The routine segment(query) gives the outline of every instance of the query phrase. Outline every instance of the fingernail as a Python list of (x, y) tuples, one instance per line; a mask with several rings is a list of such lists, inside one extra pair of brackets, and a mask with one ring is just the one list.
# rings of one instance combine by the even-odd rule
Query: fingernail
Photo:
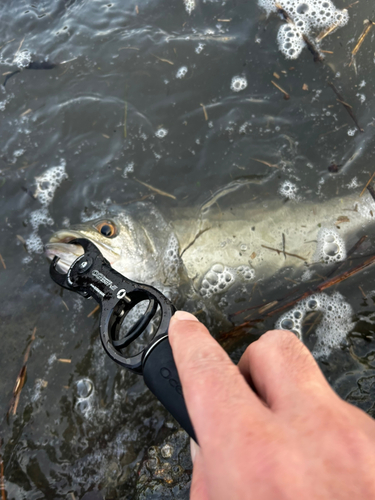
[(190, 441), (190, 445), (191, 459), (193, 463), (194, 463), (196, 455), (199, 449), (199, 447), (193, 439), (191, 437)]
[(185, 311), (176, 311), (173, 317), (171, 318), (174, 318), (180, 321), (186, 321), (184, 320), (193, 321), (199, 321), (194, 315)]

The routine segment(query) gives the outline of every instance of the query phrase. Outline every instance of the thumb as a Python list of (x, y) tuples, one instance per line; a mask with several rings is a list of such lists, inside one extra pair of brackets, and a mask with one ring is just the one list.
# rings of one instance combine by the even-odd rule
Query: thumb
[(204, 325), (199, 322), (193, 315), (178, 310), (171, 320), (169, 328), (169, 338), (182, 387), (187, 408), (199, 442), (203, 450), (209, 450), (220, 438), (224, 443), (233, 426), (233, 432), (238, 426), (235, 416), (234, 409), (242, 406), (246, 408), (247, 417), (250, 421), (249, 425), (259, 425), (264, 421), (266, 409), (248, 385), (237, 367), (222, 348), (210, 334)]

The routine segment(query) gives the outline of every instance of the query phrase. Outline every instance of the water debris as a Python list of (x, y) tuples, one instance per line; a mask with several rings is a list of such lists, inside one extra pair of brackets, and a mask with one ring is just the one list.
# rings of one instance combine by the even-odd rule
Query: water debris
[(326, 50), (322, 50), (320, 51), (326, 54), (331, 54), (331, 55), (335, 53), (332, 51)]
[(171, 198), (175, 200), (178, 199), (173, 195), (157, 188), (151, 185), (139, 180), (134, 177), (134, 181), (135, 180), (144, 186), (158, 194), (164, 196)]
[(359, 290), (360, 290), (362, 295), (365, 300), (367, 299), (367, 297), (361, 286), (358, 286)]
[(16, 238), (21, 242), (24, 247), (25, 251), (28, 252), (27, 247), (27, 245), (25, 239), (20, 235), (16, 235)]
[(279, 90), (284, 94), (284, 98), (285, 100), (289, 100), (290, 99), (290, 95), (275, 82), (273, 81), (270, 82)]
[(333, 90), (337, 96), (338, 97), (338, 101), (342, 104), (347, 111), (350, 116), (358, 129), (362, 134), (365, 130), (361, 128), (356, 117), (354, 113), (351, 105), (347, 103), (342, 95), (335, 86), (332, 82), (328, 83), (328, 84)]
[[(375, 263), (375, 254), (362, 263), (332, 278), (327, 279), (323, 277), (323, 282), (315, 286), (303, 293), (296, 295), (292, 298), (280, 301), (276, 301), (276, 305), (283, 303), (276, 309), (269, 308), (271, 310), (265, 314), (266, 318), (279, 314), (285, 310), (294, 307), (299, 302), (314, 294), (323, 292), (325, 290), (346, 280)], [(247, 328), (252, 327), (258, 323), (263, 322), (265, 318), (260, 318), (250, 319), (232, 329), (231, 331), (222, 333), (220, 336), (219, 341), (221, 343), (247, 333)], [(235, 315), (240, 314), (248, 310), (258, 309), (258, 314), (263, 305), (261, 306), (253, 306), (247, 309), (240, 311)], [(364, 241), (367, 236), (363, 236), (360, 241)]]
[(307, 259), (295, 254), (289, 253), (285, 251), (270, 247), (269, 246), (261, 245), (262, 247), (267, 249), (273, 251), (277, 252), (279, 255), (282, 254), (292, 257), (298, 258), (299, 259), (303, 261), (307, 261)]
[(192, 241), (184, 248), (180, 255), (180, 259), (186, 251), (195, 243), (200, 236), (210, 229), (212, 229), (209, 227), (199, 231)]
[(18, 54), (19, 53), (25, 39), (26, 35), (25, 35), (21, 41), (16, 52), (14, 56), (13, 61), (14, 62)]
[(71, 359), (60, 358), (56, 360), (59, 362), (64, 363), (69, 363), (67, 364), (71, 363)]
[(26, 379), (27, 367), (27, 363), (29, 356), (32, 343), (35, 339), (36, 329), (38, 328), (34, 327), (30, 341), (25, 353), (22, 367), (17, 377), (15, 385), (13, 389), (13, 394), (12, 399), (10, 403), (9, 409), (7, 413), (7, 418), (11, 414), (14, 416), (16, 413), (19, 402), (21, 391), (25, 383)]
[(67, 310), (68, 312), (69, 310), (69, 308), (65, 301), (62, 299), (61, 299), (63, 304)]
[(334, 31), (341, 25), (341, 21), (338, 21), (330, 26), (324, 30), (317, 36), (316, 41), (317, 42), (319, 42), (329, 35)]
[(169, 63), (167, 64), (174, 65), (174, 62), (171, 61), (167, 59), (162, 58), (156, 55), (151, 53), (152, 56), (156, 58), (162, 62)]
[(258, 311), (259, 314), (263, 314), (267, 311), (273, 307), (278, 304), (278, 301), (274, 301), (270, 302), (261, 307)]
[(280, 79), (280, 75), (278, 73), (274, 72), (273, 75), (275, 78)]
[(307, 91), (309, 90), (309, 88), (307, 84), (305, 82), (302, 87), (302, 90)]
[(349, 68), (353, 63), (355, 66), (355, 58), (365, 39), (371, 30), (375, 23), (368, 19), (364, 21), (365, 27), (363, 31), (358, 40), (356, 45), (352, 51), (352, 56), (351, 61), (349, 65)]
[(0, 261), (4, 269), (5, 270), (6, 270), (6, 266), (3, 258), (1, 254), (0, 255)]
[(106, 134), (102, 133), (102, 136), (107, 139), (111, 139), (109, 138), (111, 137)]
[[(135, 10), (136, 14), (139, 14), (139, 8), (137, 4), (135, 7)], [(73, 495), (74, 497), (74, 494)]]
[(201, 108), (202, 107), (204, 115), (206, 121), (208, 121), (208, 115), (206, 110), (206, 106), (205, 108), (204, 104), (200, 103)]
[(87, 319), (88, 318), (95, 314), (100, 308), (100, 306), (98, 305), (87, 315)]
[(350, 222), (350, 219), (346, 216), (339, 216), (336, 221), (335, 224), (337, 226), (338, 226), (343, 223)]
[(285, 235), (286, 234), (282, 233), (282, 250), (284, 255), (285, 261), (286, 259), (285, 244)]
[(362, 197), (364, 193), (374, 178), (375, 176), (375, 171), (371, 176), (369, 180), (368, 181), (360, 194), (360, 197)]
[(228, 19), (217, 19), (218, 22), (231, 22), (232, 20), (232, 18)]
[(265, 165), (269, 167), (275, 168), (279, 168), (280, 167), (276, 164), (272, 164), (263, 160), (258, 159), (250, 157), (250, 159), (256, 161)]
[(332, 173), (338, 173), (339, 169), (344, 165), (341, 164), (339, 165), (335, 163), (333, 163), (328, 167), (328, 171)]
[(32, 112), (32, 109), (30, 108), (28, 109), (21, 114), (20, 117), (24, 117), (25, 116), (31, 112)]

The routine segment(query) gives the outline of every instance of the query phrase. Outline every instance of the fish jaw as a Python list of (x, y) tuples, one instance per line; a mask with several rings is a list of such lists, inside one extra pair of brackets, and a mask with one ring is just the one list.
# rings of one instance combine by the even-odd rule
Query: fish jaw
[(78, 238), (84, 238), (88, 240), (98, 247), (103, 256), (112, 264), (114, 259), (112, 252), (108, 252), (108, 249), (96, 240), (92, 239), (89, 234), (84, 231), (62, 230), (53, 234), (49, 241), (45, 246), (45, 254), (48, 259), (52, 261), (54, 257), (58, 257), (58, 262), (56, 265), (57, 270), (61, 272), (66, 273), (77, 258), (84, 254), (84, 249), (79, 245), (69, 243)]

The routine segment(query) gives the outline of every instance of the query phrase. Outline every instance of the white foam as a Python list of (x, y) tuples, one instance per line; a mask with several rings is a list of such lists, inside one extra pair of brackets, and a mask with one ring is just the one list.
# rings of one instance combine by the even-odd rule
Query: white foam
[(344, 298), (339, 292), (335, 292), (331, 297), (323, 293), (319, 294), (315, 294), (298, 303), (294, 308), (280, 317), (275, 326), (276, 329), (281, 329), (293, 331), (303, 341), (302, 330), (303, 321), (307, 313), (314, 311), (323, 312), (323, 317), (316, 330), (317, 340), (312, 353), (316, 357), (327, 357), (333, 349), (339, 347), (343, 342), (349, 332), (353, 329), (354, 325), (352, 320), (353, 312), (352, 307), (346, 302)]
[(278, 12), (277, 4), (286, 12), (288, 16), (293, 22), (282, 25), (279, 30), (278, 37), (278, 42), (281, 52), (289, 59), (295, 59), (298, 57), (305, 45), (304, 36), (314, 41), (318, 47), (320, 43), (315, 39), (315, 35), (324, 30), (334, 27), (333, 32), (337, 29), (347, 24), (349, 17), (347, 9), (340, 10), (335, 7), (331, 0), (258, 0), (258, 5), (266, 11), (267, 15)]
[(19, 51), (14, 58), (13, 63), (17, 65), (19, 67), (18, 68), (22, 69), (26, 67), (30, 64), (31, 60), (31, 54), (26, 48), (25, 50)]
[(248, 266), (241, 266), (234, 268), (217, 263), (212, 266), (210, 270), (206, 273), (201, 282), (200, 293), (203, 297), (209, 298), (216, 294), (222, 293), (230, 287), (239, 279), (249, 281), (255, 278), (255, 271)]
[(123, 174), (123, 177), (126, 178), (127, 178), (129, 173), (133, 173), (134, 171), (134, 162), (129, 162), (125, 167)]
[(178, 275), (179, 268), (181, 264), (181, 259), (179, 255), (179, 243), (176, 236), (172, 233), (169, 238), (167, 244), (166, 249), (164, 253), (163, 259), (164, 267), (164, 273), (167, 279), (168, 283), (177, 279)]
[(245, 89), (247, 86), (248, 85), (247, 80), (245, 77), (238, 76), (234, 76), (232, 79), (231, 84), (231, 90), (235, 92), (239, 92)]
[(298, 198), (297, 194), (298, 190), (298, 186), (293, 183), (287, 180), (280, 185), (279, 189), (279, 193), (283, 196), (289, 199), (293, 200), (297, 200)]
[(168, 134), (168, 130), (164, 128), (162, 128), (158, 129), (155, 133), (155, 136), (159, 138), (164, 138)]
[(195, 0), (184, 0), (185, 8), (189, 15), (192, 13), (196, 6)]
[(40, 176), (35, 178), (36, 182), (36, 190), (35, 195), (39, 200), (43, 206), (48, 206), (52, 200), (54, 196), (56, 189), (59, 187), (63, 180), (67, 178), (67, 175), (65, 170), (66, 164), (65, 160), (62, 160), (59, 166), (52, 167), (47, 170)]
[(320, 262), (322, 261), (326, 263), (341, 262), (346, 258), (346, 249), (344, 241), (335, 229), (321, 228), (318, 233), (317, 238), (317, 246), (315, 254), (313, 258), (314, 262)]
[(203, 51), (205, 44), (201, 43), (200, 42), (196, 48), (195, 47), (195, 51), (198, 55), (199, 54)]
[(179, 68), (176, 74), (176, 78), (181, 79), (185, 77), (188, 71), (188, 68), (185, 66), (181, 66), (183, 67)]

